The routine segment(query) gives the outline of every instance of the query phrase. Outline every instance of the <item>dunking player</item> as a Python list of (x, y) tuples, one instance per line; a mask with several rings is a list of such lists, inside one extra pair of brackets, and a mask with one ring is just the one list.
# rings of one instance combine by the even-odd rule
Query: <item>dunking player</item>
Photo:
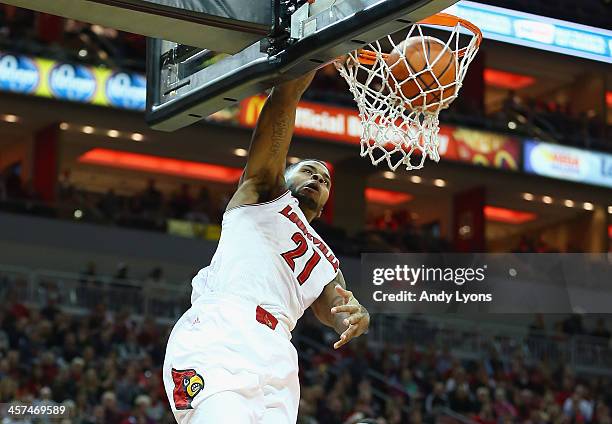
[(223, 216), (221, 239), (210, 265), (199, 272), (192, 282), (192, 306), (177, 322), (169, 338), (164, 365), (164, 384), (174, 415), (179, 423), (241, 424), (252, 423), (279, 424), (296, 423), (299, 397), (298, 366), (297, 353), (290, 341), (292, 329), (308, 306), (322, 323), (335, 329), (341, 335), (333, 348), (338, 348), (368, 330), (369, 314), (346, 288), (337, 258), (308, 223), (320, 215), (329, 195), (330, 175), (324, 163), (317, 160), (304, 160), (285, 169), (286, 158), (292, 135), (297, 103), (313, 77), (313, 72), (298, 79), (275, 87), (263, 108), (252, 139), (247, 163), (237, 189)]

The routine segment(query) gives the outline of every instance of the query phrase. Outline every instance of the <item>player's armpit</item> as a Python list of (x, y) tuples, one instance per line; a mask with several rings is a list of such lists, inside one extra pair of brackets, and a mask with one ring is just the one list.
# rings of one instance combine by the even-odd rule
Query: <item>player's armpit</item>
[(237, 206), (248, 204), (255, 204), (271, 200), (283, 194), (286, 190), (282, 174), (276, 182), (262, 181), (256, 178), (250, 178), (245, 180), (241, 179), (239, 186), (227, 205), (226, 210), (232, 209)]

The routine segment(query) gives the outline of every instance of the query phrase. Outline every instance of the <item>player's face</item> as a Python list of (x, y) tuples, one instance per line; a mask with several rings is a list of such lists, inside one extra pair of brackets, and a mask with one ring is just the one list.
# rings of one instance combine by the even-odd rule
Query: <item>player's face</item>
[(329, 192), (331, 185), (330, 177), (327, 168), (321, 163), (314, 161), (305, 161), (296, 166), (287, 177), (286, 183), (293, 196), (299, 200), (301, 209), (305, 208), (316, 212), (316, 216), (319, 216), (323, 208), (329, 197)]

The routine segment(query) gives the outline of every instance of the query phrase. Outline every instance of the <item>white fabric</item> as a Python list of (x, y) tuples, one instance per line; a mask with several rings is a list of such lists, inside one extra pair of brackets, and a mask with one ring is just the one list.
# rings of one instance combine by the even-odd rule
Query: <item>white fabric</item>
[[(297, 353), (281, 323), (273, 330), (255, 320), (255, 304), (229, 296), (225, 299), (217, 298), (211, 301), (202, 300), (188, 310), (175, 325), (169, 338), (163, 369), (164, 386), (174, 414), (178, 424), (256, 423), (261, 424), (296, 423), (299, 398), (298, 365)], [(203, 379), (203, 387), (193, 398), (190, 409), (177, 410), (173, 398), (174, 383), (171, 370), (195, 370)]]
[[(266, 203), (236, 207), (224, 214), (220, 241), (210, 265), (199, 272), (192, 282), (193, 290), (191, 300), (194, 305), (201, 299), (228, 295), (235, 295), (260, 305), (286, 324), (291, 332), (303, 313), (319, 296), (325, 286), (336, 277), (339, 266), (339, 261), (310, 225), (298, 206), (298, 201), (288, 191), (277, 199)], [(297, 249), (300, 239), (305, 239), (305, 252), (294, 260), (293, 271), (281, 254)], [(320, 258), (307, 280), (301, 285), (298, 278), (315, 255)]]

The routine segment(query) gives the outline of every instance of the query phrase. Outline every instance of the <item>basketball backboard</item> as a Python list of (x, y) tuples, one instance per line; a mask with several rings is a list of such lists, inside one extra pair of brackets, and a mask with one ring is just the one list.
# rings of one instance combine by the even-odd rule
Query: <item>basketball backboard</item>
[[(217, 111), (251, 95), (263, 92), (279, 82), (296, 77), (331, 61), (335, 58), (404, 28), (452, 5), (458, 0), (315, 0), (273, 0), (273, 24), (268, 34), (237, 53), (229, 55), (219, 54), (219, 43), (214, 39), (194, 47), (158, 39), (150, 39), (148, 43), (147, 62), (147, 121), (153, 128), (166, 131), (173, 131), (196, 122)], [(244, 8), (256, 7), (247, 2)]]
[(3, 3), (86, 22), (97, 24), (128, 32), (170, 40), (188, 45), (202, 46), (213, 42), (215, 50), (229, 53), (236, 53), (271, 33), (275, 20), (275, 11), (271, 0), (106, 0), (55, 0), (51, 1), (31, 0), (2, 0)]

